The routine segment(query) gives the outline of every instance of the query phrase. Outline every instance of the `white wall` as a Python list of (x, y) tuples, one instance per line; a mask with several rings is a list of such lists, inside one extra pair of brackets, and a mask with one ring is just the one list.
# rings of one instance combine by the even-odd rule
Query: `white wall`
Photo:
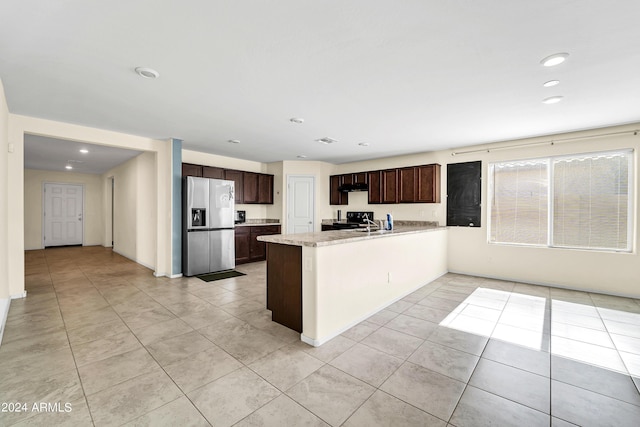
[[(268, 165), (264, 163), (205, 153), (182, 149), (182, 162), (237, 170), (261, 173), (273, 173), (268, 171)], [(266, 213), (274, 211), (269, 209), (270, 205), (256, 204), (237, 204), (234, 209), (241, 210), (246, 210), (246, 219), (254, 219), (273, 218), (280, 219), (280, 216), (272, 217)]]
[(109, 178), (113, 177), (115, 185), (114, 192), (114, 228), (113, 233), (114, 251), (141, 264), (151, 268), (155, 265), (156, 249), (156, 196), (155, 159), (154, 153), (146, 152), (105, 173), (103, 177), (105, 187), (110, 184)]
[[(8, 264), (8, 254), (9, 250), (8, 239), (8, 230), (9, 226), (8, 219), (8, 163), (9, 159), (8, 152), (9, 113), (5, 97), (3, 85), (0, 78), (0, 300), (8, 298), (10, 294), (9, 289)], [(0, 332), (2, 329), (2, 325), (3, 313), (0, 309)], [(3, 306), (0, 301), (0, 308)]]
[(283, 162), (273, 162), (267, 164), (267, 169), (266, 173), (274, 175), (273, 204), (266, 207), (266, 217), (273, 219), (281, 219), (281, 224), (286, 217), (283, 213), (283, 208), (284, 204), (283, 197)]
[(103, 197), (102, 180), (100, 175), (25, 169), (24, 174), (24, 219), (25, 225), (24, 234), (25, 250), (43, 249), (42, 238), (43, 212), (43, 183), (59, 183), (82, 184), (84, 188), (84, 213), (83, 244), (87, 246), (96, 245), (103, 245), (102, 229), (103, 225)]
[[(546, 284), (576, 289), (638, 297), (640, 296), (640, 258), (638, 254), (638, 225), (640, 221), (637, 192), (640, 187), (640, 176), (637, 165), (640, 146), (640, 135), (610, 136), (596, 137), (601, 134), (637, 129), (639, 124), (579, 132), (471, 147), (467, 150), (483, 150), (473, 153), (451, 156), (452, 151), (442, 151), (338, 165), (336, 173), (347, 173), (432, 163), (442, 164), (442, 204), (414, 204), (368, 205), (366, 192), (349, 194), (349, 206), (330, 206), (333, 213), (338, 209), (347, 210), (372, 210), (377, 218), (388, 212), (393, 213), (395, 219), (420, 220), (436, 220), (446, 225), (446, 164), (481, 160), (483, 164), (482, 198), (483, 204), (481, 228), (454, 227), (448, 230), (448, 267), (450, 271), (533, 283)], [(635, 148), (635, 183), (633, 253), (615, 253), (549, 248), (538, 248), (489, 244), (487, 236), (487, 169), (490, 162), (617, 149), (620, 148)], [(577, 141), (506, 149), (510, 145), (537, 143), (575, 137), (588, 137)]]

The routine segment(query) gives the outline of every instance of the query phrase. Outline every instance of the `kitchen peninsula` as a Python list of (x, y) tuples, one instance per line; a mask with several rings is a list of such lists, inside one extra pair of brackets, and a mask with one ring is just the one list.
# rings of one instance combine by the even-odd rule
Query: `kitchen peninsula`
[(283, 235), (262, 236), (257, 239), (267, 243), (267, 309), (272, 310), (272, 320), (300, 332), (303, 341), (314, 346), (318, 346), (447, 272), (447, 244), (446, 227), (439, 227), (436, 223), (396, 221), (396, 227), (391, 231), (361, 230), (330, 231)]

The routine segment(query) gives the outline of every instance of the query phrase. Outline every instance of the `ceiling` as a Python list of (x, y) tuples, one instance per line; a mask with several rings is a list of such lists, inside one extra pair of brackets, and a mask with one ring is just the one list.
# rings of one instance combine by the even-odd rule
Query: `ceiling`
[[(32, 135), (25, 135), (24, 158), (24, 167), (28, 169), (69, 171), (78, 173), (97, 174), (102, 174), (142, 153), (138, 151), (72, 141)], [(87, 153), (80, 152), (81, 149), (87, 151)], [(73, 169), (65, 169), (69, 165)]]
[[(150, 0), (100, 2), (32, 0), (3, 0), (0, 6), (0, 71), (10, 112), (161, 139), (172, 137), (183, 139), (183, 148), (262, 162), (297, 159), (298, 154), (312, 160), (340, 163), (613, 125), (640, 122), (640, 1), (550, 0), (529, 1), (409, 0), (398, 2), (375, 0), (336, 1), (272, 0), (161, 2)], [(555, 67), (542, 67), (539, 60), (556, 52), (569, 52), (568, 61)], [(133, 70), (138, 67), (150, 67), (161, 73), (158, 79), (142, 79)], [(561, 103), (546, 105), (540, 101), (555, 94), (565, 97)], [(556, 78), (561, 84), (548, 89), (541, 84)], [(335, 143), (327, 145), (314, 141), (323, 137), (335, 138)], [(294, 116), (305, 119), (301, 125), (289, 122)]]

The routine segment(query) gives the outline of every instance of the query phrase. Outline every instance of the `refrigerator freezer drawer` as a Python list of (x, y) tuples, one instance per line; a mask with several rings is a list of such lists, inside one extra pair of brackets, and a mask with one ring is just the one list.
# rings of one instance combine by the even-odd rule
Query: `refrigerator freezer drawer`
[(186, 269), (186, 276), (190, 276), (208, 273), (210, 272), (210, 242), (209, 236), (210, 232), (206, 231), (193, 231), (187, 233), (188, 255)]
[(210, 250), (210, 272), (213, 272), (227, 270), (235, 268), (235, 235), (233, 229), (227, 229), (223, 230), (215, 230), (209, 232)]

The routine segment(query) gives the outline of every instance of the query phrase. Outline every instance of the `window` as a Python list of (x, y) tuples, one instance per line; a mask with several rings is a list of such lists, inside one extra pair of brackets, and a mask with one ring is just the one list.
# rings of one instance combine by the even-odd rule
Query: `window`
[(496, 163), (490, 164), (490, 213), (489, 242), (571, 248), (627, 251), (631, 250), (630, 225), (631, 211), (630, 194), (632, 150)]

